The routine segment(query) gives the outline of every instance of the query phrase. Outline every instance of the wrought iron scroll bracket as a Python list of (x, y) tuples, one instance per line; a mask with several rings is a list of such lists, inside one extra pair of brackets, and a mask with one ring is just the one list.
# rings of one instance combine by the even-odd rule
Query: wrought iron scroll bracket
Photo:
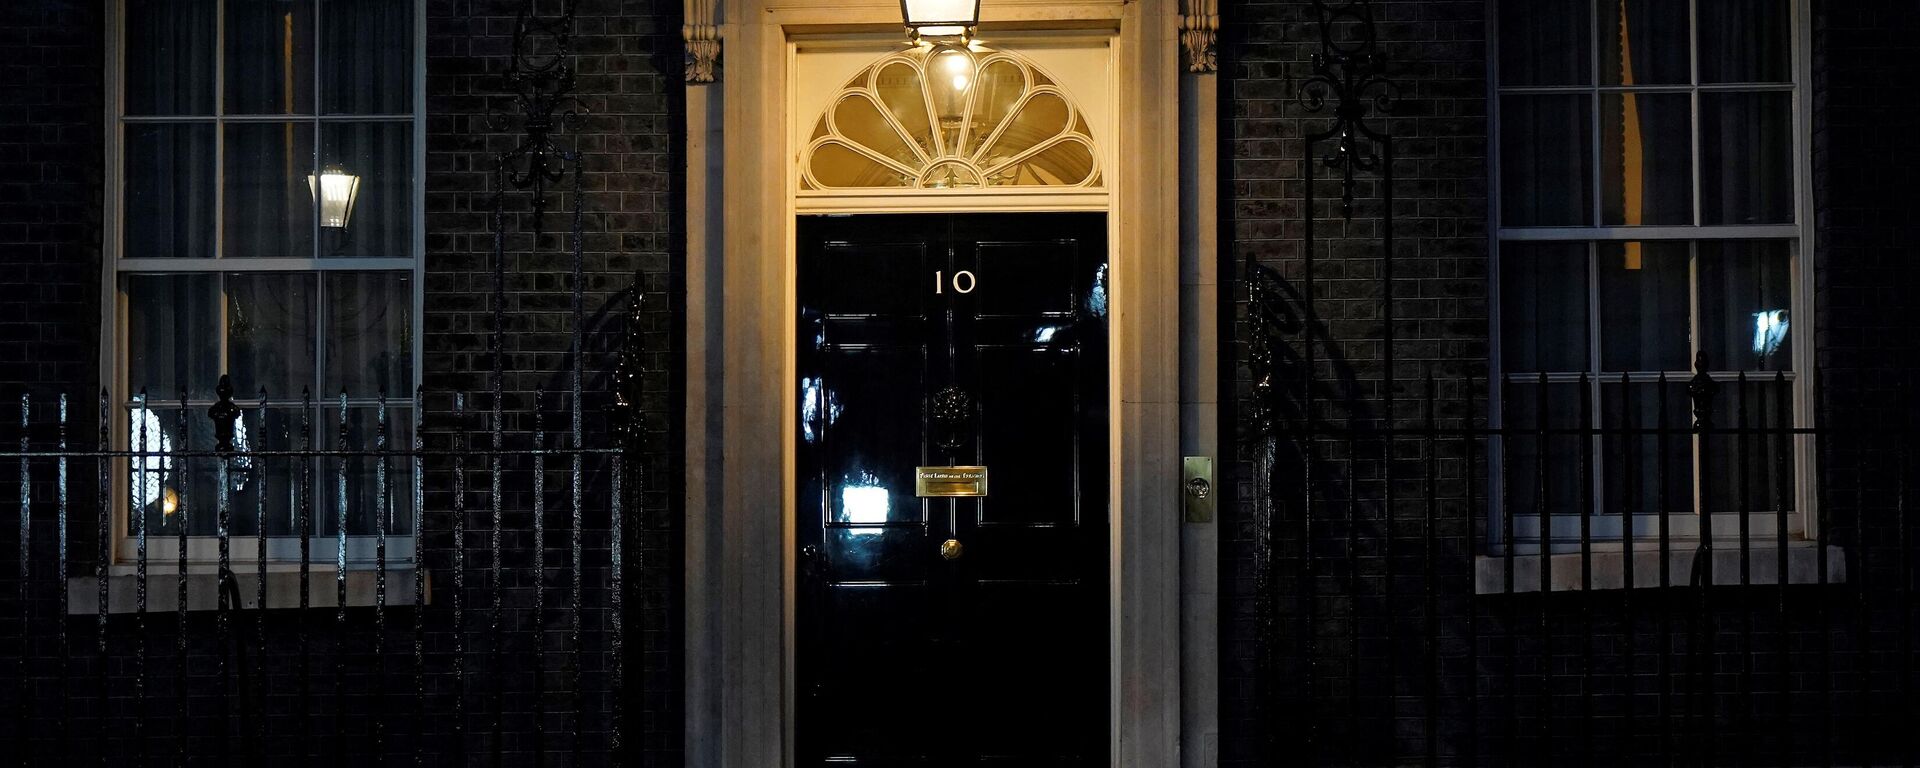
[(1297, 98), (1308, 114), (1322, 114), (1331, 106), (1333, 123), (1327, 130), (1311, 137), (1309, 147), (1321, 139), (1334, 139), (1334, 148), (1318, 161), (1340, 174), (1342, 185), (1342, 216), (1351, 218), (1358, 173), (1379, 171), (1381, 164), (1381, 146), (1390, 141), (1390, 132), (1383, 126), (1375, 127), (1374, 119), (1391, 113), (1398, 94), (1394, 82), (1385, 76), (1370, 0), (1313, 0), (1321, 49), (1311, 59), (1311, 74), (1299, 85)]
[[(588, 111), (575, 93), (576, 72), (573, 54), (573, 36), (578, 0), (563, 0), (557, 13), (540, 13), (535, 0), (523, 0), (517, 13), (508, 68), (501, 76), (501, 89), (512, 97), (513, 111), (522, 135), (515, 146), (498, 154), (496, 167), (501, 181), (494, 189), (494, 201), (497, 207), (508, 186), (533, 193), (530, 204), (536, 235), (542, 230), (543, 215), (550, 204), (549, 193), (577, 168), (578, 154), (557, 144), (557, 135), (581, 129)], [(505, 115), (492, 115), (493, 130), (505, 130)]]

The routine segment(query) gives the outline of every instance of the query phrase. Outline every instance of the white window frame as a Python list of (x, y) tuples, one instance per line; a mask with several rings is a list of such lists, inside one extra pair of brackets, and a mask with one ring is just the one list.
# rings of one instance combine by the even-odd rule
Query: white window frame
[[(122, 81), (126, 0), (109, 0), (105, 37), (105, 160), (100, 298), (102, 315), (99, 367), (102, 384), (109, 391), (109, 438), (117, 449), (131, 448), (129, 420), (121, 417), (137, 395), (128, 379), (127, 306), (122, 277), (128, 274), (256, 272), (295, 272), (315, 275), (316, 288), (328, 272), (410, 272), (410, 307), (412, 388), (423, 383), (424, 331), (426, 126), (426, 9), (424, 0), (413, 0), (412, 112), (386, 115), (317, 115), (317, 111), (293, 118), (312, 121), (316, 152), (322, 141), (321, 125), (350, 122), (411, 122), (411, 256), (366, 258), (226, 258), (219, 190), (224, 189), (223, 125), (249, 122), (286, 123), (289, 118), (279, 115), (226, 116), (224, 93), (226, 0), (216, 0), (213, 116), (126, 116)], [(142, 123), (207, 123), (215, 125), (214, 255), (209, 258), (121, 258), (124, 244), (124, 127)], [(128, 533), (129, 482), (111, 482), (113, 558), (117, 568), (135, 561), (135, 543)], [(161, 572), (177, 569), (179, 549), (175, 535), (148, 535), (148, 571)], [(300, 535), (268, 537), (269, 570), (285, 570), (298, 561)], [(372, 568), (376, 563), (375, 535), (349, 535), (346, 557), (348, 568)], [(211, 568), (218, 558), (218, 536), (188, 536), (189, 569)], [(387, 535), (386, 566), (391, 569), (408, 567), (415, 551), (415, 533)], [(230, 558), (236, 571), (248, 570), (260, 558), (255, 535), (230, 537)], [(335, 557), (334, 536), (312, 533), (314, 567), (330, 566)], [(251, 424), (257, 401), (251, 393), (235, 393), (234, 401)], [(178, 403), (174, 393), (150, 393), (150, 403), (157, 408)], [(314, 496), (333, 494), (333, 482), (315, 473)], [(313, 391), (314, 405), (322, 411), (336, 401), (317, 386)], [(411, 404), (413, 391), (388, 393), (390, 406)], [(128, 460), (116, 460), (112, 477), (131, 477)], [(315, 442), (322, 445), (330, 424), (315, 421)], [(375, 397), (351, 397), (349, 407), (377, 405)], [(324, 339), (324, 306), (315, 335)], [(206, 418), (203, 406), (194, 408), (189, 418)], [(288, 394), (271, 396), (269, 403), (278, 404), (289, 399)], [(412, 494), (396, 480), (395, 493)]]
[[(1503, 0), (1487, 0), (1488, 220), (1489, 424), (1497, 429), (1504, 425), (1501, 293), (1500, 249), (1504, 242), (1586, 243), (1590, 270), (1599, 244), (1616, 242), (1764, 240), (1789, 243), (1793, 335), (1790, 379), (1793, 427), (1813, 427), (1815, 345), (1813, 280), (1814, 228), (1811, 173), (1811, 12), (1809, 0), (1789, 0), (1791, 84), (1729, 85), (1698, 83), (1698, 33), (1688, 35), (1693, 76), (1688, 84), (1669, 86), (1607, 86), (1599, 84), (1599, 1), (1588, 0), (1591, 83), (1583, 85), (1501, 87), (1499, 76), (1499, 6)], [(1551, 94), (1586, 95), (1628, 91), (1686, 93), (1691, 98), (1694, 221), (1700, 212), (1699, 92), (1723, 91), (1791, 93), (1793, 223), (1772, 225), (1659, 225), (1625, 226), (1604, 224), (1601, 174), (1593, 174), (1592, 226), (1506, 227), (1502, 222), (1500, 101), (1506, 94)], [(1818, 539), (1815, 442), (1809, 435), (1795, 435), (1793, 439), (1794, 510), (1788, 523), (1790, 539)], [(1497, 438), (1488, 445), (1486, 543), (1491, 553), (1505, 553), (1504, 448)], [(1589, 482), (1597, 502), (1590, 531), (1594, 550), (1618, 549), (1621, 533), (1617, 515), (1607, 514), (1604, 501), (1604, 439), (1590, 438), (1596, 461)], [(1588, 277), (1589, 370), (1600, 371), (1598, 284), (1593, 274)], [(1538, 514), (1514, 517), (1515, 553), (1538, 553), (1541, 526)], [(1749, 546), (1770, 547), (1778, 543), (1774, 513), (1750, 511)], [(1553, 552), (1561, 552), (1579, 524), (1578, 516), (1561, 515), (1552, 528)], [(1713, 540), (1740, 542), (1735, 514), (1715, 513)], [(1698, 525), (1691, 515), (1681, 526), (1669, 517), (1671, 540), (1698, 540)], [(1618, 375), (1592, 374), (1584, 396), (1599, 406), (1602, 386), (1618, 382)], [(1592, 109), (1591, 158), (1601, 157), (1600, 108)], [(1701, 493), (1697, 438), (1685, 448), (1694, 454), (1694, 499)], [(1578, 383), (1581, 373), (1547, 374), (1549, 384)], [(1697, 306), (1692, 317), (1690, 352), (1698, 350)], [(1697, 29), (1697, 0), (1687, 0), (1689, 26)], [(1685, 384), (1691, 371), (1668, 372), (1669, 383)], [(1748, 373), (1749, 383), (1772, 382), (1772, 373)], [(1714, 373), (1714, 379), (1725, 385), (1735, 381), (1738, 374)], [(1634, 537), (1635, 542), (1657, 540), (1657, 534), (1643, 532)], [(1670, 404), (1684, 412), (1692, 405), (1683, 398)], [(1698, 289), (1690, 290), (1689, 302), (1698, 304)]]

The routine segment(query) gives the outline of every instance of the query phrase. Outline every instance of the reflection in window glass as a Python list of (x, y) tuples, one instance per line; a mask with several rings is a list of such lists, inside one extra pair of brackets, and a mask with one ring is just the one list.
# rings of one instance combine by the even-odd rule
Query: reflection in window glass
[(313, 114), (314, 13), (312, 0), (225, 0), (225, 104), (228, 114)]
[(1500, 0), (1498, 21), (1500, 33), (1499, 58), (1500, 73), (1503, 84), (1521, 86), (1587, 85), (1591, 83), (1589, 49), (1590, 0)]
[(1686, 242), (1600, 243), (1597, 255), (1602, 371), (1685, 371), (1690, 368), (1689, 275), (1689, 246)]
[(1701, 330), (1701, 350), (1707, 354), (1711, 368), (1723, 371), (1779, 371), (1792, 369), (1792, 333), (1790, 265), (1786, 243), (1759, 241), (1700, 242), (1699, 247), (1699, 298)]
[(1697, 3), (1699, 34), (1698, 54), (1700, 78), (1702, 83), (1778, 83), (1792, 81), (1790, 43), (1791, 18), (1789, 0), (1718, 0)]
[(1701, 219), (1703, 224), (1749, 225), (1789, 223), (1793, 222), (1793, 162), (1790, 118), (1792, 102), (1791, 94), (1783, 92), (1699, 93), (1701, 162)]
[(217, 0), (132, 0), (125, 4), (123, 22), (123, 105), (128, 115), (195, 115), (212, 113)]
[(1682, 84), (1690, 82), (1688, 3), (1671, 0), (1601, 0), (1598, 4), (1601, 60), (1600, 81), (1602, 85), (1627, 85)]
[(1519, 244), (1503, 244), (1501, 264), (1501, 299), (1504, 365), (1508, 372), (1557, 372), (1586, 370), (1587, 355), (1587, 246), (1583, 243)]
[(1577, 225), (1591, 223), (1592, 192), (1591, 99), (1585, 95), (1507, 96), (1501, 98), (1501, 224), (1508, 226)]
[(313, 252), (315, 200), (306, 183), (314, 163), (313, 124), (303, 123), (231, 123), (226, 126), (224, 170), (225, 181), (224, 254), (227, 258), (309, 258)]
[(389, 0), (323, 0), (320, 9), (321, 46), (327, 54), (320, 58), (321, 113), (325, 114), (402, 115), (413, 112), (414, 59), (411, 54), (414, 3)]
[(217, 273), (195, 273), (171, 275), (131, 275), (126, 278), (127, 312), (128, 381), (134, 392), (144, 387), (155, 401), (175, 398), (184, 389), (192, 398), (211, 396), (220, 370), (220, 300)]
[[(408, 256), (412, 252), (414, 191), (412, 124), (399, 122), (327, 122), (322, 125), (321, 168), (331, 171), (338, 169), (359, 179), (345, 227), (328, 227), (321, 231), (321, 257), (395, 258)], [(304, 182), (298, 185), (300, 194), (312, 196)]]
[(215, 157), (213, 124), (131, 124), (124, 129), (124, 256), (129, 258), (210, 257), (214, 256)]
[(1603, 224), (1628, 226), (1690, 224), (1693, 218), (1690, 97), (1685, 94), (1652, 94), (1628, 93), (1601, 96), (1602, 156), (1600, 160)]
[(334, 272), (326, 275), (326, 387), (330, 393), (344, 389), (355, 396), (370, 397), (381, 393), (401, 397), (409, 395), (412, 385), (411, 273), (356, 273)]
[(317, 317), (315, 276), (309, 273), (234, 273), (226, 275), (228, 367), (238, 399), (252, 398), (263, 389), (273, 398), (291, 398), (313, 385), (316, 357), (314, 324)]

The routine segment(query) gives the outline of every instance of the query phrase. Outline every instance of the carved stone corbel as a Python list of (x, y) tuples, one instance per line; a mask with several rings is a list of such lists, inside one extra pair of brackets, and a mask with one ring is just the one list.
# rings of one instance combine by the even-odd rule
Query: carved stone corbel
[(711, 83), (717, 81), (719, 60), (721, 48), (721, 38), (717, 15), (718, 0), (685, 0), (685, 20), (682, 31), (686, 49), (686, 81), (690, 83)]
[(1187, 56), (1188, 71), (1198, 73), (1211, 73), (1217, 71), (1217, 41), (1220, 22), (1218, 0), (1182, 0), (1181, 39), (1182, 47)]

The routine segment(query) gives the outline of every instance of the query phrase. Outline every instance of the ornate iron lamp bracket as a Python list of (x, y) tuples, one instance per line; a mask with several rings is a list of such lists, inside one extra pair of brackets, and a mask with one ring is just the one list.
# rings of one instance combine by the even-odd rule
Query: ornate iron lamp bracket
[[(508, 68), (501, 76), (501, 90), (511, 95), (522, 136), (514, 147), (498, 154), (496, 167), (499, 178), (494, 191), (496, 204), (508, 186), (532, 192), (531, 207), (536, 235), (540, 233), (551, 190), (577, 169), (578, 153), (556, 143), (556, 134), (580, 129), (587, 111), (575, 94), (576, 76), (572, 48), (577, 0), (564, 0), (557, 13), (541, 14), (534, 0), (524, 0), (517, 13)], [(496, 119), (495, 130), (503, 128)]]
[(1357, 173), (1379, 171), (1382, 162), (1380, 147), (1390, 141), (1388, 129), (1369, 124), (1378, 115), (1391, 114), (1398, 90), (1393, 81), (1386, 77), (1369, 0), (1313, 0), (1321, 51), (1311, 58), (1312, 73), (1299, 85), (1298, 99), (1308, 114), (1323, 114), (1331, 104), (1333, 125), (1313, 138), (1334, 138), (1334, 148), (1319, 161), (1342, 175), (1342, 216), (1351, 219)]

